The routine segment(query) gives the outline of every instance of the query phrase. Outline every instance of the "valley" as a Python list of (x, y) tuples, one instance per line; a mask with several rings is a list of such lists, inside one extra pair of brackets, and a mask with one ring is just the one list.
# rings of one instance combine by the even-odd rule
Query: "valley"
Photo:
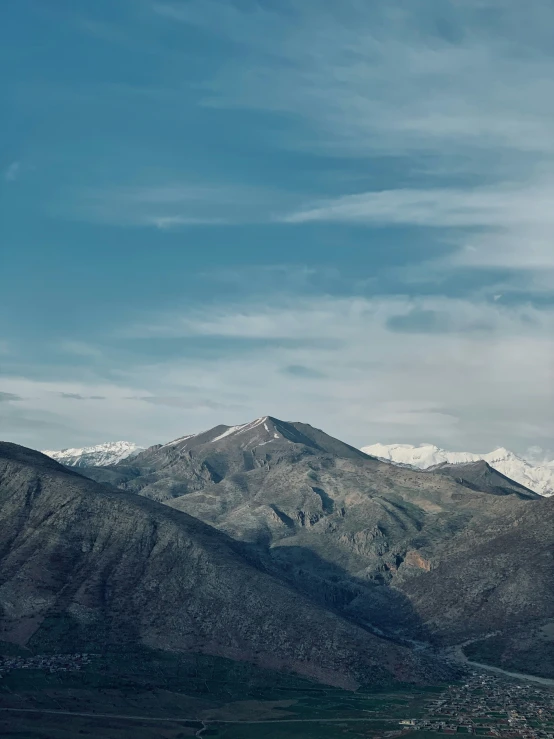
[(430, 686), (423, 690), (410, 686), (397, 686), (393, 689), (359, 688), (355, 693), (229, 661), (197, 655), (181, 656), (147, 650), (89, 655), (89, 661), (78, 670), (56, 671), (14, 668), (0, 684), (0, 728), (5, 736), (48, 737), (60, 739), (78, 734), (118, 737), (130, 732), (141, 739), (157, 736), (167, 737), (208, 736), (233, 738), (263, 735), (269, 737), (370, 737), (377, 739), (433, 735), (469, 734), (534, 739), (549, 739), (554, 731), (554, 690), (526, 681), (507, 679), (472, 667), (453, 684)]

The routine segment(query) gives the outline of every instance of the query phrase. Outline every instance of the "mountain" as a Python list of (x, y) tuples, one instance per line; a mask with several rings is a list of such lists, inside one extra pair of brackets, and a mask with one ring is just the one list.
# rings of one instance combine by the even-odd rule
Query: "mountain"
[(86, 470), (85, 474), (99, 481), (111, 483), (153, 499), (163, 501), (203, 489), (206, 485), (215, 484), (232, 475), (258, 470), (270, 470), (274, 466), (294, 465), (306, 458), (320, 455), (349, 459), (368, 459), (366, 454), (305, 424), (285, 422), (271, 417), (262, 417), (251, 422), (235, 426), (220, 425), (199, 434), (183, 436), (166, 444), (154, 446), (108, 469)]
[(460, 484), (475, 490), (498, 495), (505, 495), (514, 494), (523, 499), (527, 499), (531, 496), (540, 497), (528, 488), (500, 473), (483, 460), (475, 462), (452, 464), (445, 463), (429, 468), (430, 471), (452, 477)]
[[(554, 592), (548, 582), (548, 574), (554, 567), (542, 542), (554, 528), (551, 507), (544, 508), (545, 499), (481, 462), (423, 470), (382, 462), (306, 424), (285, 422), (268, 416), (240, 426), (222, 426), (148, 450), (111, 468), (82, 470), (85, 474), (108, 480), (122, 489), (162, 501), (168, 506), (194, 516), (233, 538), (260, 569), (285, 582), (314, 601), (371, 631), (397, 641), (416, 639), (439, 647), (486, 636), (496, 616), (486, 592), (497, 585), (511, 601), (501, 622), (503, 633), (528, 634), (554, 615)], [(502, 562), (509, 558), (513, 583), (531, 576), (535, 555), (545, 557), (541, 608), (532, 616), (537, 598), (528, 587), (510, 590), (504, 582), (508, 574)], [(508, 552), (516, 535), (506, 536), (528, 510), (540, 511), (538, 527), (527, 526), (524, 546)], [(474, 582), (472, 611), (454, 606), (465, 581)], [(485, 547), (497, 547), (497, 555), (488, 570), (474, 553)], [(444, 585), (445, 592), (435, 599), (433, 593)], [(449, 622), (453, 641), (447, 640)], [(434, 573), (445, 572), (444, 579)]]
[(117, 491), (94, 482), (42, 455), (14, 444), (0, 443), (0, 640), (23, 645), (31, 642), (38, 651), (42, 642), (59, 644), (59, 650), (93, 644), (91, 651), (137, 643), (171, 652), (196, 652), (227, 657), (278, 670), (294, 672), (328, 683), (351, 688), (363, 684), (390, 684), (397, 680), (421, 683), (449, 678), (450, 668), (375, 635), (306, 598), (279, 579), (257, 567), (244, 548), (223, 533), (182, 512), (140, 496)]
[(70, 448), (57, 451), (45, 450), (42, 453), (63, 464), (70, 467), (79, 467), (102, 466), (112, 465), (140, 453), (145, 448), (137, 446), (134, 442), (120, 441), (115, 442), (108, 442), (94, 446), (79, 448)]
[(455, 452), (447, 451), (431, 444), (422, 444), (418, 446), (407, 444), (374, 444), (361, 448), (364, 452), (385, 461), (426, 469), (443, 464), (463, 464), (481, 461), (485, 461), (493, 468), (507, 477), (544, 496), (554, 495), (554, 461), (537, 464), (532, 463), (503, 448), (484, 454), (477, 454), (466, 452)]

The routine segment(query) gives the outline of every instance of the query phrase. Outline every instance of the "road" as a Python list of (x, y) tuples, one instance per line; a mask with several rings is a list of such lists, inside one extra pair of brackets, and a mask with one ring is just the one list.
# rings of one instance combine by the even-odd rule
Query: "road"
[[(403, 719), (399, 718), (390, 719), (369, 717), (341, 718), (279, 719), (253, 720), (236, 720), (202, 719), (195, 717), (158, 717), (112, 714), (81, 712), (75, 712), (40, 708), (32, 709), (0, 707), (0, 712), (9, 712), (43, 714), (92, 718), (101, 718), (157, 722), (193, 722), (205, 724), (262, 724), (305, 723), (341, 723), (364, 722), (389, 722), (397, 724)], [(199, 730), (204, 731), (206, 725)]]
[(497, 667), (475, 662), (469, 660), (465, 660), (466, 664), (470, 665), (474, 667), (500, 674), (512, 678), (533, 682), (548, 686), (554, 686), (554, 679), (542, 678), (538, 676), (521, 673), (507, 671)]
[[(514, 679), (518, 679), (533, 682), (547, 686), (554, 687), (554, 679), (543, 678), (538, 676), (515, 672), (507, 671), (501, 668), (486, 664), (475, 662), (468, 659), (463, 650), (463, 647), (478, 639), (468, 641), (458, 645), (451, 651), (449, 656), (454, 656), (457, 660), (473, 667), (503, 675)], [(491, 634), (488, 636), (493, 636), (496, 634)]]

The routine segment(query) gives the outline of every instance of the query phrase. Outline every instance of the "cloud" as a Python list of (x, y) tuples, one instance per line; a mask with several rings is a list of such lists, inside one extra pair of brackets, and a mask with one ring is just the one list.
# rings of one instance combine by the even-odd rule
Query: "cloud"
[(319, 379), (325, 377), (325, 374), (318, 370), (302, 365), (290, 365), (283, 368), (282, 372), (287, 375), (291, 375), (295, 377), (303, 378), (308, 379)]
[[(102, 367), (91, 368), (88, 382), (82, 382), (80, 367), (73, 367), (74, 381), (39, 381), (18, 377), (3, 377), (4, 391), (29, 399), (12, 405), (11, 416), (2, 415), (2, 436), (22, 440), (21, 419), (39, 418), (44, 424), (25, 431), (27, 443), (53, 448), (99, 442), (107, 438), (128, 438), (146, 446), (224, 423), (231, 425), (264, 415), (306, 421), (354, 444), (400, 441), (415, 443), (429, 441), (452, 448), (475, 450), (505, 446), (521, 452), (534, 445), (549, 448), (554, 430), (551, 410), (554, 405), (554, 310), (552, 306), (511, 305), (474, 296), (473, 300), (398, 295), (385, 298), (284, 297), (249, 303), (229, 303), (193, 311), (155, 316), (144, 326), (144, 333), (151, 338), (153, 325), (163, 335), (208, 337), (210, 341), (236, 343), (236, 348), (213, 357), (193, 351), (164, 357), (133, 352), (133, 342), (124, 338), (123, 327), (114, 338), (108, 366), (111, 381), (93, 379)], [(105, 396), (105, 403), (60, 402), (61, 394), (84, 397)], [(140, 326), (134, 325), (134, 336), (140, 335)]]
[(437, 5), (429, 0), (416, 0), (408, 5), (396, 1), (385, 5), (348, 1), (340, 4), (310, 0), (286, 5), (248, 4), (211, 0), (192, 0), (186, 3), (153, 3), (152, 10), (169, 21), (192, 25), (235, 43), (234, 53), (207, 84), (206, 102), (213, 105), (288, 112), (306, 121), (316, 134), (296, 144), (302, 146), (356, 152), (398, 153), (421, 150), (431, 152), (453, 147), (478, 148), (485, 156), (490, 149), (552, 153), (552, 71), (554, 64), (544, 29), (554, 21), (553, 7), (546, 1), (537, 2), (537, 14), (532, 19), (515, 3), (453, 3)]
[(432, 190), (400, 189), (361, 193), (323, 202), (316, 206), (290, 215), (286, 220), (290, 222), (323, 221), (357, 222), (381, 225), (407, 225), (460, 228), (467, 227), (504, 227), (530, 225), (538, 223), (554, 227), (554, 213), (551, 205), (554, 194), (554, 185), (546, 183), (541, 187), (511, 187), (507, 185), (466, 189), (437, 188)]
[(105, 396), (97, 395), (84, 395), (77, 393), (59, 392), (58, 395), (62, 398), (66, 399), (79, 400), (105, 400), (106, 398)]
[(232, 409), (237, 410), (240, 406), (221, 403), (205, 398), (187, 398), (180, 396), (131, 396), (129, 400), (137, 400), (159, 406), (166, 406), (174, 408), (184, 408), (192, 410), (197, 410), (206, 409), (220, 411)]
[(20, 396), (16, 394), (7, 392), (0, 392), (0, 402), (3, 403), (5, 402), (20, 401), (24, 399)]
[(17, 180), (20, 174), (22, 165), (20, 161), (14, 161), (5, 169), (4, 174), (4, 180), (7, 182), (13, 182)]
[[(177, 389), (183, 381), (197, 388), (194, 395), (243, 407), (241, 413), (213, 412), (211, 421), (232, 423), (268, 413), (284, 418), (302, 418), (353, 443), (383, 439), (418, 442), (431, 439), (440, 444), (469, 449), (503, 445), (524, 449), (538, 439), (546, 440), (554, 430), (550, 411), (554, 398), (552, 358), (554, 351), (554, 312), (526, 306), (510, 307), (494, 302), (398, 296), (386, 299), (316, 298), (292, 299), (276, 304), (228, 305), (194, 314), (165, 316), (165, 332), (225, 337), (240, 341), (246, 337), (295, 338), (296, 344), (257, 346), (220, 357), (216, 363), (192, 357), (157, 363), (137, 371), (143, 385), (159, 384)], [(318, 376), (318, 382), (306, 385), (307, 376)], [(307, 343), (324, 336), (328, 343)], [(242, 402), (228, 396), (243, 393)]]
[(449, 311), (428, 310), (417, 307), (413, 307), (406, 313), (390, 316), (385, 323), (391, 331), (402, 333), (430, 334), (439, 333), (454, 333), (459, 332), (464, 333), (477, 331), (490, 332), (494, 329), (494, 324), (488, 323), (484, 316), (471, 316), (456, 314)]
[[(269, 214), (278, 194), (258, 188), (251, 188), (237, 184), (208, 184), (201, 182), (166, 182), (159, 184), (89, 188), (63, 193), (63, 198), (50, 206), (54, 213), (80, 220), (132, 227), (151, 227), (162, 231), (189, 226), (217, 226), (269, 220)], [(283, 201), (290, 204), (290, 199), (285, 196)]]
[(466, 189), (439, 188), (431, 190), (402, 189), (361, 193), (324, 201), (289, 215), (284, 219), (292, 224), (317, 221), (351, 223), (384, 226), (409, 226), (434, 228), (449, 232), (446, 240), (458, 245), (458, 251), (449, 261), (450, 268), (459, 266), (488, 267), (495, 266), (533, 270), (548, 268), (554, 270), (554, 211), (551, 205), (554, 198), (554, 184), (547, 181), (525, 186), (502, 184), (497, 186)]
[(187, 26), (198, 28), (218, 41), (231, 42), (233, 52), (205, 73), (203, 105), (229, 109), (262, 110), (288, 125), (268, 128), (271, 144), (295, 152), (306, 150), (341, 163), (340, 173), (355, 176), (348, 161), (359, 163), (373, 187), (347, 193), (340, 176), (325, 187), (314, 178), (314, 188), (325, 191), (325, 197), (303, 195), (288, 212), (284, 201), (271, 210), (260, 208), (258, 217), (293, 224), (331, 222), (371, 227), (398, 226), (436, 229), (433, 238), (458, 247), (455, 255), (441, 264), (445, 272), (456, 268), (549, 271), (542, 289), (554, 286), (553, 212), (554, 182), (550, 176), (554, 162), (554, 56), (545, 29), (554, 25), (554, 7), (546, 0), (538, 0), (532, 17), (516, 2), (435, 3), (430, 0), (383, 3), (337, 2), (314, 0), (286, 4), (244, 3), (222, 0), (190, 0), (186, 3), (153, 1), (151, 10), (176, 33)]
[(59, 349), (65, 353), (79, 357), (83, 357), (92, 360), (97, 360), (102, 359), (103, 355), (102, 350), (92, 344), (78, 340), (64, 340), (60, 342)]

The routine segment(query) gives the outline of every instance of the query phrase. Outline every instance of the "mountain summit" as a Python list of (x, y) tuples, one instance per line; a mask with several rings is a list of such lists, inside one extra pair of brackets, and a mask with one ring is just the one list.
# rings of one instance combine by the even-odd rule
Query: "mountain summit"
[(219, 449), (229, 449), (234, 448), (248, 452), (270, 444), (270, 449), (288, 448), (292, 445), (303, 445), (319, 451), (335, 454), (339, 456), (352, 458), (367, 457), (363, 452), (342, 442), (307, 424), (296, 422), (286, 422), (270, 416), (265, 416), (240, 425), (230, 426), (221, 425), (197, 434), (181, 437), (160, 447), (155, 447), (155, 453), (171, 447), (184, 451), (207, 445), (213, 445)]
[(392, 444), (388, 445), (377, 443), (369, 446), (362, 447), (362, 451), (381, 460), (420, 469), (427, 469), (446, 464), (456, 465), (482, 461), (487, 463), (499, 473), (525, 486), (531, 490), (544, 496), (554, 495), (554, 461), (547, 462), (542, 464), (534, 464), (527, 460), (504, 448), (500, 448), (488, 453), (454, 452), (443, 449), (431, 444), (422, 444), (418, 446), (407, 444)]
[(257, 470), (267, 472), (277, 465), (293, 467), (302, 460), (323, 456), (335, 459), (368, 460), (367, 454), (342, 442), (307, 424), (281, 421), (268, 415), (243, 424), (231, 426), (221, 425), (200, 433), (185, 435), (163, 445), (154, 446), (109, 468), (88, 469), (83, 473), (98, 481), (112, 484), (162, 502), (201, 490), (208, 485), (217, 484), (235, 474), (240, 475)]

